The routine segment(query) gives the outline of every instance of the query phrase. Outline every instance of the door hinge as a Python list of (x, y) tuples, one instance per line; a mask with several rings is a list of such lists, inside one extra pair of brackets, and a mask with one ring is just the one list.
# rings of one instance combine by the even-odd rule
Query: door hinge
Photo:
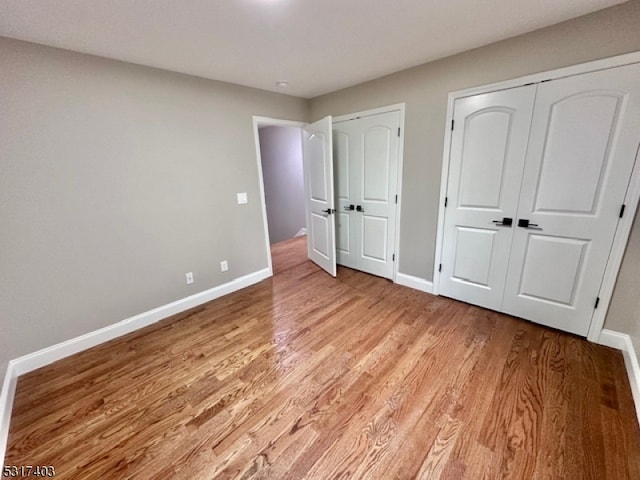
[(439, 264), (439, 268), (438, 271), (441, 272), (442, 270), (442, 264)]
[(448, 204), (448, 197), (445, 197), (444, 206), (446, 208)]
[(397, 132), (397, 136), (400, 137), (400, 133), (401, 131), (400, 127), (398, 127)]
[(594, 309), (597, 309), (599, 304), (600, 299), (601, 298), (597, 297), (595, 302)]
[(453, 132), (454, 128), (454, 124), (455, 122), (452, 118), (451, 125), (451, 129)]
[(395, 198), (395, 202), (397, 205), (398, 201), (398, 196), (396, 193)]
[(395, 254), (396, 253), (392, 254), (392, 261), (396, 262), (395, 261)]
[(619, 218), (622, 218), (625, 210), (626, 206), (624, 203), (621, 207), (619, 214)]

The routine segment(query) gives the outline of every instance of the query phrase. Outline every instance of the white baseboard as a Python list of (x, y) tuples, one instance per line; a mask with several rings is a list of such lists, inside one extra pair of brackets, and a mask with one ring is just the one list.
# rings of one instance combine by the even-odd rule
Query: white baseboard
[(52, 363), (56, 361), (147, 326), (163, 319), (259, 282), (271, 276), (269, 269), (265, 269), (233, 280), (227, 283), (128, 318), (119, 322), (89, 333), (18, 358), (14, 360), (15, 374), (19, 376)]
[(294, 237), (305, 236), (307, 235), (307, 229), (306, 227), (302, 227), (295, 235)]
[(631, 338), (628, 334), (619, 333), (611, 330), (603, 329), (599, 337), (598, 343), (607, 346), (618, 349), (622, 351), (636, 410), (639, 423), (640, 423), (640, 366), (638, 360)]
[(158, 321), (259, 282), (272, 276), (272, 271), (268, 268), (261, 270), (233, 280), (227, 283), (128, 318), (103, 328), (18, 358), (10, 361), (7, 368), (0, 397), (0, 460), (4, 459), (16, 384), (19, 376), (42, 367), (69, 356), (145, 327)]
[(418, 277), (398, 272), (396, 276), (395, 283), (414, 289), (431, 294), (433, 293), (433, 283)]

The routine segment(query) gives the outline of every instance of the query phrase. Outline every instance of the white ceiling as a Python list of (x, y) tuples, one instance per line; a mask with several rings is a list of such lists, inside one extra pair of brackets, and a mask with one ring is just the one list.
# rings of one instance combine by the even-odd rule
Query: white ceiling
[[(0, 35), (126, 61), (308, 98), (333, 91), (413, 66), (550, 25), (623, 2), (617, 0), (243, 0), (0, 0)], [(289, 80), (289, 88), (283, 89), (275, 85), (280, 80)]]

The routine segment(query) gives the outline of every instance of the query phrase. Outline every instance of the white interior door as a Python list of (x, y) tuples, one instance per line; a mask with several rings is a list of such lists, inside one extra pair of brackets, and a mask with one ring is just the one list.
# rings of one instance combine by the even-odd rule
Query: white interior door
[(396, 222), (396, 201), (398, 177), (400, 111), (395, 111), (360, 117), (356, 119), (334, 123), (334, 150), (336, 170), (337, 228), (337, 242), (338, 262), (343, 265), (386, 278), (392, 278), (394, 257)]
[(452, 135), (445, 215), (440, 286), (440, 294), (495, 310), (501, 307), (514, 228), (507, 219), (514, 219), (516, 214), (535, 94), (535, 84), (518, 88), (457, 99), (454, 106), (454, 128)]
[(517, 217), (519, 222), (529, 221), (529, 228), (515, 226), (511, 258), (502, 311), (543, 324), (581, 335), (587, 334), (633, 166), (640, 137), (640, 65), (632, 65), (557, 80), (539, 84)]
[(317, 264), (331, 275), (336, 277), (336, 254), (335, 241), (333, 165), (332, 150), (332, 121), (330, 115), (303, 128), (303, 161), (305, 181), (305, 198), (307, 218), (308, 252), (308, 258)]

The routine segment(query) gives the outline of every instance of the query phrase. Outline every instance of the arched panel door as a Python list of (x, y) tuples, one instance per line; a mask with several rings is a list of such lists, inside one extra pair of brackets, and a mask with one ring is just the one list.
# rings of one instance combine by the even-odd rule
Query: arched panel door
[(329, 116), (303, 128), (303, 161), (305, 181), (305, 196), (307, 217), (308, 239), (308, 258), (335, 277), (336, 273), (336, 250), (335, 246), (334, 199), (332, 143), (331, 116)]
[(640, 65), (636, 64), (542, 83), (538, 88), (516, 225), (508, 274), (502, 311), (542, 324), (581, 335), (587, 334), (615, 233), (640, 139)]
[(532, 85), (458, 99), (454, 107), (454, 122), (449, 169), (440, 284), (440, 294), (495, 310), (501, 307), (514, 227), (512, 222), (516, 214), (536, 87)]

